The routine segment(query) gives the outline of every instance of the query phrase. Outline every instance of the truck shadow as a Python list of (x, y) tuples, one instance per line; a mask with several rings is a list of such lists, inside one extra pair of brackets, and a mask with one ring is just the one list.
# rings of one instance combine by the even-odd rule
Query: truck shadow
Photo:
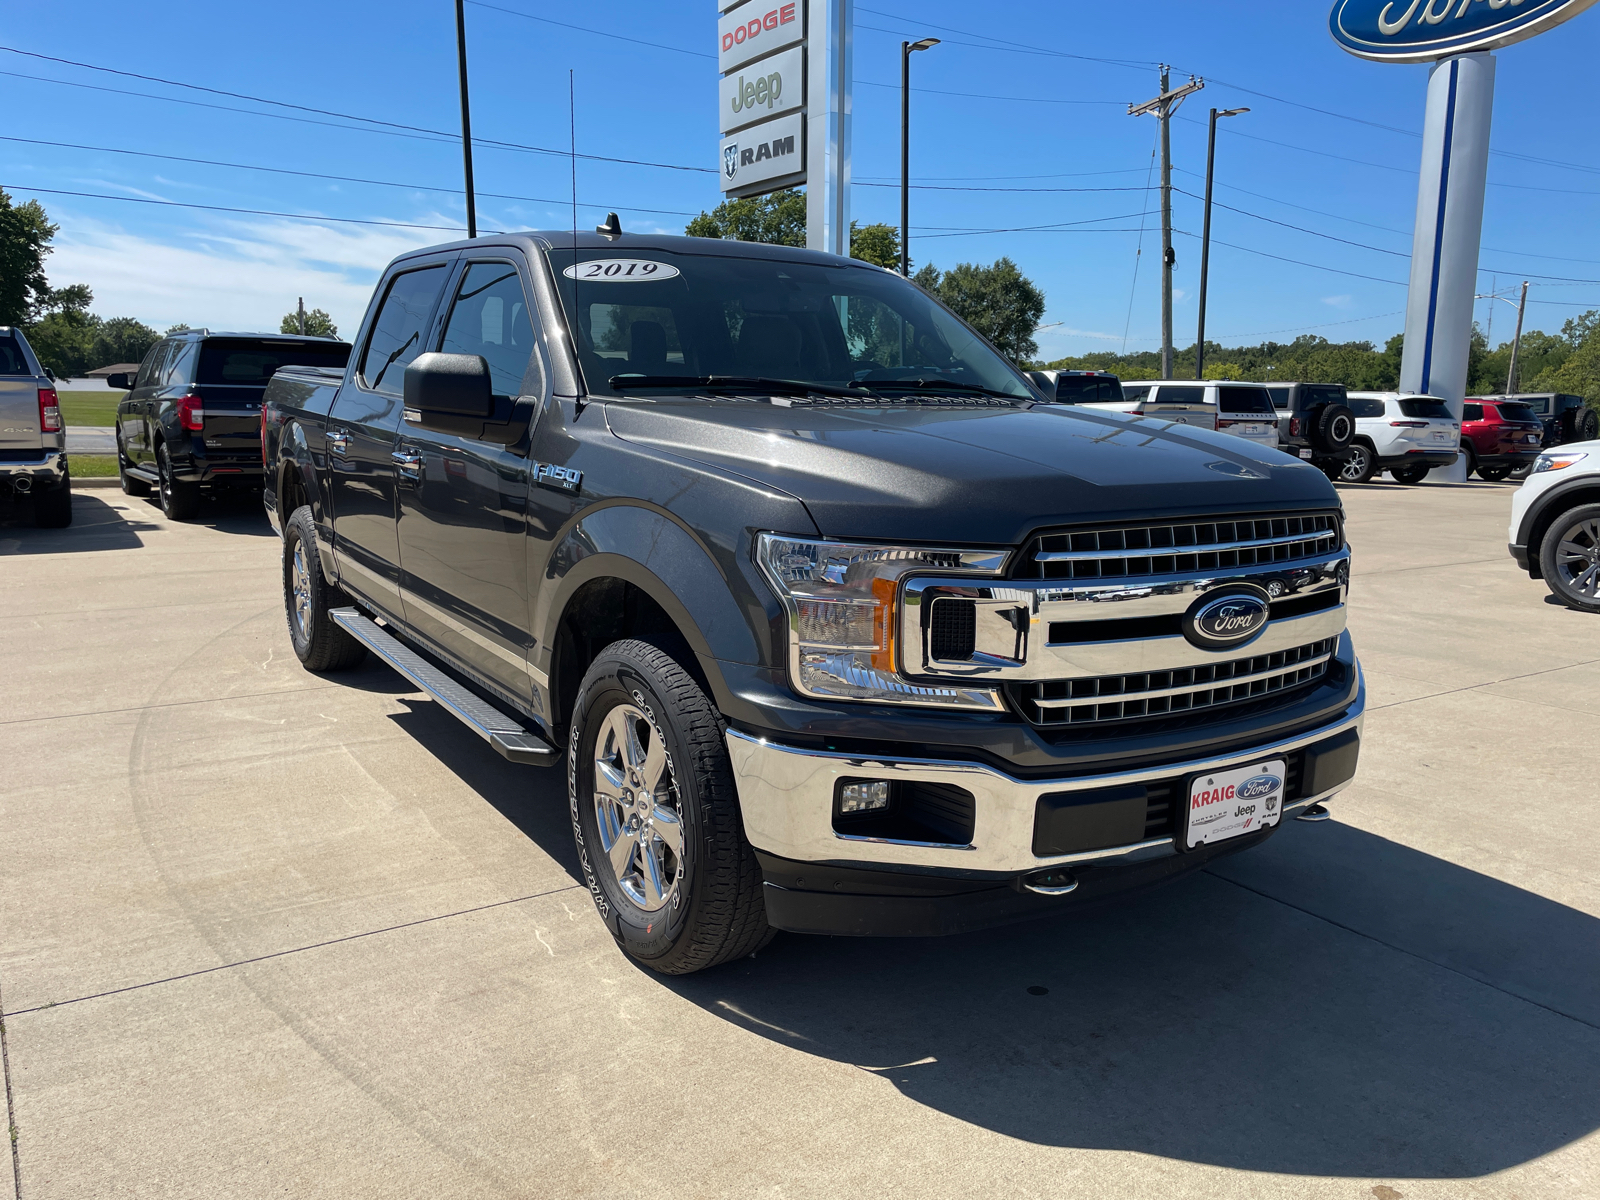
[(63, 529), (39, 529), (34, 526), (30, 502), (0, 501), (0, 554), (50, 554), (132, 549), (144, 546), (139, 533), (157, 529), (156, 520), (146, 521), (130, 517), (91, 493), (80, 491), (73, 493), (73, 525)]
[(1124, 1150), (1247, 1170), (1309, 1175), (1445, 1178), (1482, 1175), (1532, 1160), (1593, 1132), (1600, 1118), (1600, 920), (1367, 833), (1331, 824), (1289, 828), (1262, 847), (1140, 900), (1059, 920), (943, 940), (862, 941), (784, 936), (754, 959), (664, 983), (705, 1010), (757, 1036), (877, 1074), (919, 1104), (1008, 1136), (1048, 1145)]

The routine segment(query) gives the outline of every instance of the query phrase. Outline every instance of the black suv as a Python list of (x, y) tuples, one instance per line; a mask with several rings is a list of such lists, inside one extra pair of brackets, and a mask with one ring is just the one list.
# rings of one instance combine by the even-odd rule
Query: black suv
[(1279, 416), (1279, 444), (1286, 452), (1312, 462), (1333, 480), (1347, 460), (1355, 431), (1354, 416), (1347, 402), (1345, 385), (1300, 383), (1269, 383), (1268, 390)]
[(331, 338), (266, 334), (214, 333), (205, 329), (188, 329), (162, 339), (148, 352), (134, 379), (120, 373), (109, 375), (107, 385), (130, 392), (118, 405), (116, 427), (119, 472), (124, 493), (144, 497), (157, 487), (162, 510), (172, 519), (189, 519), (198, 512), (201, 487), (261, 486), (260, 406), (267, 382), (276, 370), (287, 365), (344, 368), (351, 345)]
[(1583, 397), (1571, 394), (1551, 393), (1517, 393), (1488, 399), (1516, 401), (1527, 405), (1544, 426), (1543, 446), (1548, 447), (1573, 442), (1600, 439), (1600, 413), (1588, 406)]

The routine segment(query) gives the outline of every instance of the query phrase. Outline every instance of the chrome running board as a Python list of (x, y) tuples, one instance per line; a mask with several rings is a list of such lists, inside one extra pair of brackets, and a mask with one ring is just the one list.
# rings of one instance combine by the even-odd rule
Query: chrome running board
[(352, 607), (329, 610), (330, 617), (371, 652), (434, 699), (440, 706), (489, 743), (507, 761), (532, 765), (552, 765), (560, 756), (560, 751), (536, 733), (529, 732), (520, 723), (482, 699)]

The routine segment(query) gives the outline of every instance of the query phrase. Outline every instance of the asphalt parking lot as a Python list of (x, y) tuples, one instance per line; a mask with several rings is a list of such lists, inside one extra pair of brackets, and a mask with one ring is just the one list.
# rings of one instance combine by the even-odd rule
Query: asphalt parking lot
[(507, 765), (398, 677), (373, 664), (338, 679), (307, 675), (290, 653), (279, 595), (277, 541), (251, 501), (209, 506), (187, 526), (113, 490), (80, 491), (70, 530), (40, 531), (0, 513), (0, 977), (15, 1159), (23, 1200), (98, 1197), (1163, 1197), (1576, 1197), (1600, 1192), (1600, 901), (1594, 723), (1600, 715), (1600, 621), (1556, 606), (1505, 555), (1510, 484), (1343, 488), (1355, 556), (1351, 622), (1370, 688), (1362, 771), (1325, 824), (1291, 823), (1266, 846), (1133, 903), (1053, 922), (934, 942), (780, 937), (756, 958), (687, 979), (662, 979), (624, 961), (578, 888), (561, 772)]

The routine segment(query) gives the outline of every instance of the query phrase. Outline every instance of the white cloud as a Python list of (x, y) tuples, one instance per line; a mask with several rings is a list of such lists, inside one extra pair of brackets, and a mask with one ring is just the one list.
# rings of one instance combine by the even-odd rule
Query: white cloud
[(1346, 309), (1352, 306), (1353, 302), (1353, 297), (1349, 294), (1341, 294), (1322, 298), (1322, 303), (1341, 309)]
[[(52, 284), (87, 283), (95, 293), (94, 311), (104, 316), (134, 316), (161, 331), (178, 321), (224, 329), (273, 330), (302, 295), (308, 307), (327, 310), (343, 334), (354, 335), (374, 284), (386, 263), (403, 251), (450, 238), (448, 231), (392, 229), (268, 220), (218, 222), (213, 229), (193, 228), (171, 241), (127, 232), (118, 226), (63, 213), (57, 219), (62, 227), (47, 265)], [(423, 223), (450, 225), (447, 217), (424, 216)]]

